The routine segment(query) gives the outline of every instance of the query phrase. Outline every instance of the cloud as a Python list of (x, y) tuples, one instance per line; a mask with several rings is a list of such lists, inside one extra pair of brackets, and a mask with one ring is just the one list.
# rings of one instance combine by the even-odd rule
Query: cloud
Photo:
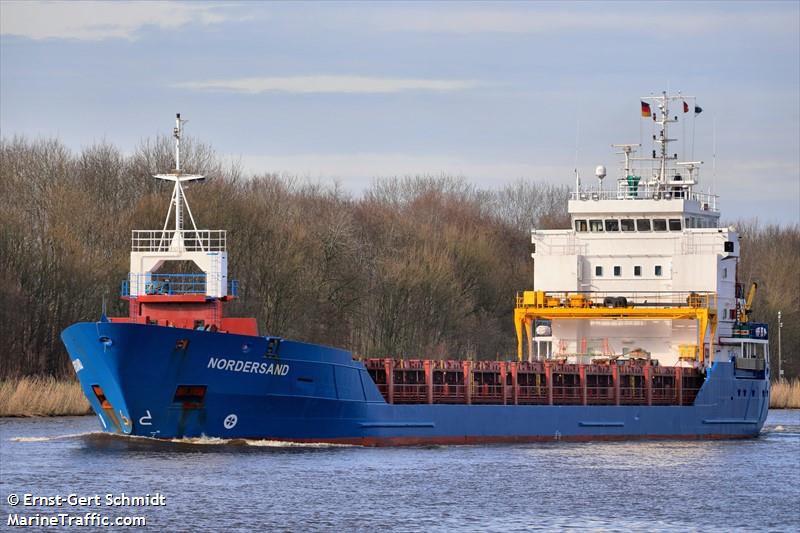
[(218, 11), (221, 6), (199, 3), (189, 4), (151, 1), (131, 2), (86, 2), (4, 1), (0, 4), (0, 34), (24, 37), (37, 40), (48, 39), (102, 40), (115, 38), (134, 39), (138, 31), (147, 26), (154, 26), (164, 30), (177, 28), (192, 23), (207, 25), (220, 23), (231, 19)]
[(311, 76), (277, 77), (260, 77), (184, 82), (172, 85), (173, 88), (254, 94), (266, 92), (282, 92), (308, 94), (313, 93), (393, 93), (407, 91), (422, 91), (445, 92), (474, 88), (483, 84), (473, 80), (414, 79), (408, 78), (391, 78), (360, 76), (345, 76), (317, 75)]
[(597, 32), (636, 32), (678, 34), (691, 34), (724, 31), (746, 24), (750, 30), (778, 31), (796, 33), (798, 26), (796, 18), (779, 11), (740, 13), (705, 12), (694, 10), (690, 13), (663, 13), (622, 11), (627, 5), (617, 10), (607, 5), (607, 12), (567, 11), (549, 11), (538, 9), (474, 9), (420, 10), (416, 9), (375, 12), (369, 15), (370, 27), (385, 31), (401, 31), (460, 34), (491, 33), (534, 34), (574, 31)]

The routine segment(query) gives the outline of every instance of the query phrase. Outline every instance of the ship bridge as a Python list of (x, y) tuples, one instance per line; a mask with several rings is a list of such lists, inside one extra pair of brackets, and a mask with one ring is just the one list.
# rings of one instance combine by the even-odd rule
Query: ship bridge
[[(583, 184), (576, 171), (576, 186), (569, 199), (570, 228), (561, 230), (532, 230), (531, 239), (534, 264), (533, 291), (524, 293), (537, 301), (518, 301), (516, 318), (521, 358), (524, 332), (529, 337), (529, 359), (565, 354), (579, 356), (644, 352), (666, 364), (674, 364), (686, 358), (699, 364), (712, 362), (720, 351), (718, 339), (731, 337), (742, 316), (742, 290), (736, 276), (739, 253), (739, 237), (734, 227), (719, 227), (719, 199), (710, 191), (700, 191), (700, 160), (681, 160), (667, 148), (676, 140), (669, 137), (668, 126), (679, 118), (670, 114), (669, 103), (681, 100), (686, 112), (694, 97), (662, 95), (642, 98), (642, 117), (652, 120), (658, 130), (653, 136), (655, 149), (645, 157), (638, 157), (639, 144), (612, 144), (622, 159), (619, 173), (612, 188), (605, 188), (606, 168), (598, 165), (595, 184)], [(702, 305), (695, 305), (697, 295), (702, 295)], [(538, 323), (546, 334), (536, 335)]]

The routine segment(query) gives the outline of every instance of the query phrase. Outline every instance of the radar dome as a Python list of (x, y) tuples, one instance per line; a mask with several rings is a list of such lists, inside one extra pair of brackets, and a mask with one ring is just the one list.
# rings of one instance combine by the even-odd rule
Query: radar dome
[(600, 165), (596, 167), (595, 172), (597, 178), (601, 180), (606, 176), (606, 170), (605, 166), (601, 165)]

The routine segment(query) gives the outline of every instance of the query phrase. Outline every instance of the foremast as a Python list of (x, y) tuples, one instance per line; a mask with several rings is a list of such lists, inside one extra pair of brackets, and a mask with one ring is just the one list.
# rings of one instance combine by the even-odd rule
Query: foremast
[(174, 231), (170, 240), (170, 249), (178, 251), (184, 248), (183, 208), (185, 205), (193, 230), (193, 234), (202, 249), (203, 245), (192, 213), (183, 189), (182, 183), (206, 180), (205, 176), (196, 174), (186, 174), (181, 171), (180, 146), (182, 134), (182, 124), (188, 121), (181, 119), (180, 113), (176, 113), (176, 125), (173, 131), (173, 136), (175, 140), (175, 169), (169, 174), (157, 174), (152, 177), (175, 183), (172, 194), (170, 204), (162, 231), (162, 237), (166, 237), (171, 214), (174, 209)]

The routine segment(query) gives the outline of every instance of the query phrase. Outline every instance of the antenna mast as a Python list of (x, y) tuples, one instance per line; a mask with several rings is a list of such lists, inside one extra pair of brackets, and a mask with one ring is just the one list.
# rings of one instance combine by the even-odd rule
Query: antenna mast
[[(173, 136), (175, 140), (175, 171), (169, 174), (155, 174), (154, 178), (175, 182), (170, 205), (162, 232), (162, 240), (170, 243), (170, 249), (179, 250), (183, 248), (184, 235), (183, 224), (184, 220), (183, 211), (184, 205), (189, 216), (195, 236), (202, 247), (202, 239), (200, 239), (197, 227), (181, 184), (184, 182), (205, 180), (205, 175), (185, 174), (181, 171), (180, 144), (182, 133), (182, 124), (188, 121), (181, 119), (180, 113), (176, 113), (176, 125), (173, 131)], [(175, 230), (170, 239), (167, 230), (173, 207), (175, 211), (174, 218)]]
[(173, 135), (175, 139), (175, 170), (176, 174), (180, 174), (180, 142), (182, 131), (182, 121), (180, 117), (180, 113), (176, 113), (176, 126), (173, 131)]
[(576, 193), (580, 195), (581, 183), (578, 167), (578, 162), (579, 140), (579, 118), (576, 122), (576, 137), (575, 160), (574, 169), (576, 180)]
[(644, 101), (650, 101), (654, 102), (659, 111), (659, 115), (655, 119), (656, 123), (660, 125), (660, 131), (654, 140), (660, 147), (658, 156), (654, 157), (659, 164), (657, 180), (661, 186), (665, 186), (668, 180), (667, 176), (669, 169), (670, 161), (677, 161), (677, 154), (670, 156), (668, 153), (668, 144), (677, 140), (669, 137), (668, 132), (669, 124), (677, 121), (677, 116), (670, 118), (669, 113), (669, 102), (675, 100), (690, 100), (694, 101), (695, 97), (691, 96), (677, 95), (670, 95), (665, 91), (659, 96), (650, 96), (640, 98)]

